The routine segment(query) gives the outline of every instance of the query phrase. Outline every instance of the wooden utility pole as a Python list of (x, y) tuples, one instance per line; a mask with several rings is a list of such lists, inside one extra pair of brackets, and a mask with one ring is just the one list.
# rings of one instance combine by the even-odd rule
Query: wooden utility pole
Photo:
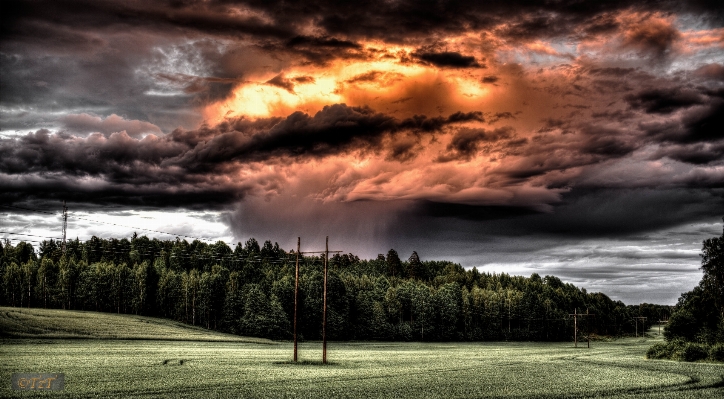
[(323, 364), (327, 363), (326, 356), (327, 358), (327, 354), (326, 327), (326, 323), (327, 301), (327, 282), (328, 260), (329, 251), (328, 246), (328, 236), (326, 236), (325, 252), (324, 263), (324, 279), (323, 302), (323, 323), (322, 327), (323, 349)]
[[(636, 329), (636, 337), (638, 337), (638, 320), (641, 319), (642, 321), (642, 330), (644, 326), (645, 328), (645, 321), (647, 318), (648, 317), (639, 316), (637, 317), (633, 317), (634, 321), (635, 319)], [(642, 334), (645, 335), (645, 331), (642, 331)]]
[(294, 346), (293, 361), (296, 362), (298, 358), (297, 353), (297, 347), (298, 343), (297, 338), (297, 330), (298, 308), (298, 301), (299, 279), (299, 268), (300, 246), (300, 237), (298, 237), (296, 256), (295, 279), (294, 309), (294, 324), (293, 328), (294, 338)]
[(300, 237), (298, 237), (297, 258), (296, 264), (295, 293), (295, 305), (294, 328), (294, 361), (297, 362), (297, 325), (298, 303), (298, 291), (299, 269), (299, 258), (300, 254), (315, 254), (317, 253), (324, 254), (324, 276), (323, 299), (323, 315), (322, 328), (323, 350), (322, 362), (326, 365), (326, 323), (327, 301), (327, 285), (328, 261), (329, 253), (340, 253), (344, 251), (329, 251), (328, 244), (329, 239), (327, 235), (326, 240), (326, 246), (324, 251), (316, 251), (300, 252)]
[[(579, 314), (577, 312), (577, 308), (574, 308), (574, 313), (568, 315), (574, 317), (574, 347), (578, 348), (577, 347), (577, 317), (595, 316), (595, 314), (589, 314), (587, 308), (587, 311), (584, 315), (583, 313)], [(588, 348), (590, 348), (590, 331), (587, 336), (587, 340)]]

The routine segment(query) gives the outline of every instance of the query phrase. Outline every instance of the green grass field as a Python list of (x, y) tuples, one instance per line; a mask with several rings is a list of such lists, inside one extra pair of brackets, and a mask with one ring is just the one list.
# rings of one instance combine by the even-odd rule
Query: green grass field
[[(86, 339), (44, 338), (42, 330), (35, 330), (39, 337), (0, 338), (0, 397), (33, 397), (33, 393), (10, 390), (10, 377), (13, 372), (65, 372), (65, 391), (46, 392), (43, 396), (62, 398), (108, 397), (231, 398), (341, 398), (378, 397), (401, 398), (553, 397), (724, 398), (724, 364), (686, 363), (644, 359), (644, 352), (657, 338), (622, 339), (609, 342), (592, 342), (592, 349), (576, 348), (570, 343), (329, 343), (328, 356), (331, 364), (321, 365), (321, 343), (300, 344), (300, 364), (291, 364), (292, 346), (290, 342), (272, 343), (262, 340), (255, 341), (214, 333), (202, 334), (186, 326), (160, 320), (139, 324), (134, 317), (92, 313), (23, 309), (31, 320), (43, 316), (48, 324), (55, 324), (54, 331), (74, 320), (76, 327), (68, 328), (74, 336), (90, 337)], [(114, 318), (122, 318), (114, 323), (137, 326), (129, 332), (103, 333), (96, 337), (94, 320), (109, 322)], [(175, 340), (157, 339), (162, 330)], [(22, 325), (15, 322), (15, 335), (22, 331)], [(18, 309), (0, 308), (5, 318), (7, 313)], [(82, 323), (72, 317), (89, 319)], [(98, 323), (99, 331), (108, 329)]]

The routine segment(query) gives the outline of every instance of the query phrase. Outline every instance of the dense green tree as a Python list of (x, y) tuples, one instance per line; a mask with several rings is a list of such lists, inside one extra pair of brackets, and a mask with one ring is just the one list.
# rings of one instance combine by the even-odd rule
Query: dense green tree
[(185, 322), (196, 325), (199, 300), (200, 278), (200, 272), (196, 269), (191, 269), (190, 271), (182, 273), (181, 278), (184, 302), (184, 318)]
[(158, 314), (164, 317), (186, 321), (186, 307), (185, 298), (183, 290), (182, 275), (171, 269), (167, 269), (164, 267), (154, 268), (159, 275), (159, 279), (157, 291), (157, 300)]
[(683, 339), (687, 341), (694, 341), (699, 330), (699, 328), (697, 320), (690, 311), (684, 309), (674, 313), (669, 320), (665, 329), (664, 335), (667, 340), (679, 339)]
[(276, 339), (288, 339), (290, 334), (288, 320), (278, 299), (274, 295), (269, 300), (259, 284), (248, 284), (243, 287), (242, 292), (244, 307), (244, 312), (242, 317), (239, 322), (239, 330), (241, 334), (245, 335), (261, 337), (268, 337)]
[[(25, 303), (27, 307), (36, 306), (36, 297), (32, 294), (35, 292), (35, 288), (37, 284), (37, 280), (38, 262), (28, 256), (26, 257), (27, 261), (21, 265), (22, 281), (23, 286), (22, 290), (21, 301)], [(23, 259), (24, 257), (19, 258)]]
[(223, 310), (222, 322), (221, 326), (223, 330), (233, 333), (239, 333), (239, 321), (243, 315), (243, 300), (242, 291), (243, 283), (240, 272), (236, 271), (231, 271), (225, 285), (225, 294)]
[(58, 269), (57, 287), (56, 290), (60, 304), (63, 309), (73, 309), (79, 272), (79, 270), (74, 257), (70, 259), (64, 256), (60, 259)]
[(411, 255), (408, 260), (407, 271), (407, 276), (412, 279), (417, 279), (423, 277), (423, 265), (416, 251), (413, 251)]
[(24, 291), (23, 286), (23, 276), (21, 267), (16, 262), (12, 261), (5, 268), (3, 279), (3, 283), (5, 290), (5, 295), (7, 302), (12, 306), (22, 306), (22, 296)]
[(44, 308), (53, 307), (56, 296), (56, 282), (58, 275), (58, 270), (51, 256), (42, 258), (40, 262), (40, 266), (37, 271), (36, 296), (38, 297)]
[(402, 276), (403, 272), (403, 266), (398, 254), (394, 249), (390, 249), (387, 254), (385, 259), (387, 266), (389, 276), (398, 277)]

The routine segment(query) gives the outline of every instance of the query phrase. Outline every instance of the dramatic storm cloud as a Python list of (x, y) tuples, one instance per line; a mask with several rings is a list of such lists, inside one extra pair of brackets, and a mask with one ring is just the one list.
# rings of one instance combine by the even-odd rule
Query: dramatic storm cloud
[[(57, 238), (57, 219), (11, 207), (56, 211), (63, 200), (90, 219), (114, 216), (118, 225), (141, 227), (156, 218), (153, 230), (237, 242), (252, 237), (274, 240), (290, 250), (298, 238), (318, 246), (326, 235), (341, 249), (367, 258), (394, 248), (404, 256), (416, 250), (423, 259), (449, 259), (490, 272), (551, 274), (633, 304), (640, 301), (671, 303), (700, 280), (698, 251), (703, 239), (719, 234), (724, 201), (724, 12), (718, 4), (704, 1), (602, 2), (431, 2), (377, 1), (354, 4), (342, 2), (172, 1), (3, 1), (0, 20), (0, 195), (4, 230)], [(73, 237), (129, 235), (132, 231), (85, 222), (69, 226)]]

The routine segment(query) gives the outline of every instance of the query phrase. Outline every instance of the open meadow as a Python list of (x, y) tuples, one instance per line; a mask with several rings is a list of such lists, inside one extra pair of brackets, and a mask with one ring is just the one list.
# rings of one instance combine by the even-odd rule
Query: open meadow
[[(328, 348), (329, 365), (320, 365), (321, 343), (305, 342), (300, 345), (300, 364), (292, 364), (292, 343), (261, 340), (223, 339), (224, 334), (213, 333), (207, 339), (180, 326), (175, 331), (171, 322), (155, 319), (156, 323), (145, 323), (146, 336), (119, 331), (114, 338), (93, 337), (92, 331), (72, 331), (87, 338), (46, 338), (36, 329), (38, 337), (0, 338), (0, 378), (3, 382), (0, 397), (31, 397), (34, 393), (10, 390), (10, 375), (15, 372), (65, 372), (65, 390), (46, 393), (42, 396), (62, 398), (106, 397), (183, 398), (263, 398), (296, 397), (330, 398), (387, 397), (393, 398), (570, 397), (720, 398), (724, 395), (724, 364), (690, 363), (644, 359), (644, 353), (658, 338), (629, 338), (607, 342), (595, 341), (589, 350), (584, 343), (573, 349), (573, 343), (412, 343), (330, 342)], [(81, 319), (125, 317), (87, 312), (75, 312), (23, 309), (34, 321), (41, 312), (50, 324), (62, 325), (73, 319), (77, 329)], [(18, 309), (1, 307), (2, 318), (12, 317)], [(157, 339), (155, 328), (164, 328), (170, 339)], [(15, 333), (22, 328), (16, 322)]]

